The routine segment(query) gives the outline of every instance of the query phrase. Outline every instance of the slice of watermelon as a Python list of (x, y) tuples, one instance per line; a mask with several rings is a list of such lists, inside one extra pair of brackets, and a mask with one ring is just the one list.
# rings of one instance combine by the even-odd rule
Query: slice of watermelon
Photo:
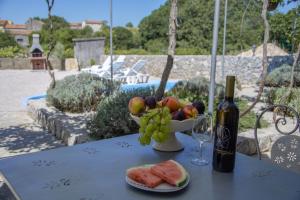
[(161, 178), (151, 173), (151, 169), (150, 171), (151, 165), (146, 165), (144, 166), (140, 166), (131, 168), (127, 170), (127, 176), (131, 179), (139, 183), (146, 185), (147, 187), (154, 188), (162, 183), (163, 181)]
[(179, 187), (183, 185), (186, 181), (188, 177), (188, 175), (186, 171), (182, 165), (177, 162), (173, 160), (168, 160), (155, 165), (151, 167), (151, 172), (165, 181), (171, 185)]

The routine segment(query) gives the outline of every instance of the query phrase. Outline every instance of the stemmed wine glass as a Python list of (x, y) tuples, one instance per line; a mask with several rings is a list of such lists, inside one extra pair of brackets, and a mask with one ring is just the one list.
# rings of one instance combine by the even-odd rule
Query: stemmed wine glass
[(199, 158), (193, 158), (191, 162), (196, 165), (200, 166), (207, 165), (208, 163), (208, 161), (203, 158), (203, 149), (204, 143), (213, 141), (212, 140), (212, 119), (211, 115), (205, 114), (201, 115), (200, 115), (195, 119), (192, 130), (192, 137), (199, 142), (199, 146), (200, 156)]

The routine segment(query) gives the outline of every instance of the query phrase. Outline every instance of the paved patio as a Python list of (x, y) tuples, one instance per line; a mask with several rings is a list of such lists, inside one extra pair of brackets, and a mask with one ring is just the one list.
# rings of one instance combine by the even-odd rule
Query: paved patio
[[(25, 153), (34, 152), (46, 149), (55, 148), (62, 146), (61, 142), (57, 140), (50, 134), (48, 134), (27, 115), (26, 108), (21, 103), (23, 99), (29, 96), (40, 94), (45, 92), (50, 82), (49, 74), (45, 71), (17, 70), (1, 70), (0, 73), (0, 147), (0, 159), (4, 157), (17, 155)], [(72, 72), (60, 71), (55, 73), (57, 79), (61, 79), (65, 76), (78, 73), (74, 71)]]

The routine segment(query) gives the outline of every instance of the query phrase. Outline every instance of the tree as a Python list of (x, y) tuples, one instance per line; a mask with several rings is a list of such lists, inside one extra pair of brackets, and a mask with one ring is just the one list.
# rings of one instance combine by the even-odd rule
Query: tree
[(128, 28), (133, 28), (133, 24), (130, 22), (129, 22), (124, 26)]
[[(177, 19), (178, 23), (177, 38), (177, 48), (188, 49), (195, 49), (195, 51), (204, 54), (209, 54), (211, 49), (212, 41), (213, 20), (214, 10), (214, 1), (200, 0), (186, 0), (182, 1), (178, 1), (178, 15)], [(236, 0), (231, 0), (228, 7), (227, 45), (227, 51), (230, 53), (234, 53), (244, 49), (248, 49), (254, 44), (260, 44), (262, 40), (263, 26), (262, 20), (259, 16), (261, 11), (260, 8), (260, 3), (251, 3), (245, 15), (242, 34), (240, 34), (240, 25), (245, 7), (244, 1)], [(158, 9), (153, 11), (150, 15), (144, 18), (139, 25), (142, 46), (145, 47), (148, 42), (152, 40), (157, 40), (168, 41), (168, 14), (170, 10), (170, 4), (168, 0), (165, 4)], [(220, 18), (220, 23), (223, 23), (224, 19), (224, 11), (221, 9)], [(222, 40), (221, 38), (218, 48), (218, 53), (222, 53)], [(222, 35), (222, 30), (220, 29), (219, 34)], [(225, 4), (223, 0), (221, 4)], [(164, 48), (167, 49), (167, 44)]]
[(12, 36), (7, 33), (3, 32), (0, 32), (0, 48), (3, 48), (11, 46), (18, 46), (15, 40)]
[(48, 45), (48, 50), (46, 55), (46, 59), (47, 69), (51, 79), (52, 80), (50, 86), (51, 89), (54, 89), (56, 84), (55, 75), (53, 69), (53, 68), (49, 59), (52, 52), (55, 47), (56, 43), (55, 39), (54, 41), (54, 36), (52, 18), (51, 12), (54, 5), (55, 0), (46, 0), (47, 5), (48, 9), (48, 13), (49, 31), (50, 37)]
[[(51, 22), (49, 18), (42, 19), (42, 20), (44, 23), (42, 28), (46, 30), (50, 30), (51, 28), (51, 23), (52, 25), (53, 29), (56, 30), (60, 29), (69, 28), (69, 24), (63, 17), (57, 16), (53, 15), (55, 16), (51, 16)], [(49, 0), (45, 0), (47, 1)]]
[(261, 16), (264, 22), (264, 29), (265, 27), (264, 34), (263, 50), (262, 67), (262, 72), (260, 78), (259, 89), (258, 94), (255, 100), (244, 112), (240, 114), (240, 118), (241, 117), (245, 116), (248, 112), (250, 112), (259, 101), (263, 93), (264, 85), (265, 85), (265, 81), (267, 74), (268, 61), (267, 52), (267, 46), (269, 39), (270, 30), (270, 26), (267, 17), (267, 10), (269, 2), (269, 0), (264, 0), (262, 10)]
[(160, 100), (163, 97), (166, 85), (167, 82), (171, 71), (173, 66), (175, 52), (176, 42), (176, 29), (177, 23), (176, 25), (177, 17), (177, 0), (169, 0), (171, 1), (171, 5), (169, 21), (169, 44), (168, 51), (167, 62), (163, 72), (159, 87), (158, 86), (158, 90), (156, 92), (156, 99)]
[(128, 28), (120, 27), (116, 27), (114, 28), (113, 29), (113, 37), (114, 49), (118, 49), (125, 50), (129, 49), (133, 47), (133, 36), (132, 32), (127, 29)]
[(270, 39), (274, 41), (280, 45), (283, 48), (287, 49), (288, 51), (292, 51), (294, 46), (296, 47), (298, 43), (299, 45), (300, 39), (300, 17), (297, 13), (297, 9), (299, 13), (300, 12), (300, 8), (298, 8), (296, 8), (291, 10), (285, 14), (281, 13), (274, 13), (276, 14), (270, 16), (270, 24), (271, 28)]

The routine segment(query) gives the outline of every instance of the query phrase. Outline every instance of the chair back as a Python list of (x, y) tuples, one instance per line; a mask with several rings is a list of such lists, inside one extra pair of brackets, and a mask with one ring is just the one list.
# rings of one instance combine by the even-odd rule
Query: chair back
[(134, 76), (138, 74), (144, 67), (146, 63), (146, 61), (144, 60), (140, 60), (136, 62), (125, 75), (126, 76)]
[[(294, 108), (284, 105), (274, 105), (267, 108), (260, 113), (257, 118), (254, 130), (254, 134), (256, 146), (257, 151), (259, 159), (261, 159), (261, 150), (257, 132), (260, 123), (260, 119), (264, 116), (263, 115), (269, 111), (273, 111), (273, 119), (276, 131), (281, 134), (274, 135), (271, 139), (273, 141), (268, 149), (265, 146), (265, 150), (270, 150), (271, 154), (271, 159), (274, 163), (287, 168), (300, 172), (300, 119), (299, 114)], [(262, 140), (262, 145), (267, 145)], [(299, 130), (299, 133), (296, 132)]]

